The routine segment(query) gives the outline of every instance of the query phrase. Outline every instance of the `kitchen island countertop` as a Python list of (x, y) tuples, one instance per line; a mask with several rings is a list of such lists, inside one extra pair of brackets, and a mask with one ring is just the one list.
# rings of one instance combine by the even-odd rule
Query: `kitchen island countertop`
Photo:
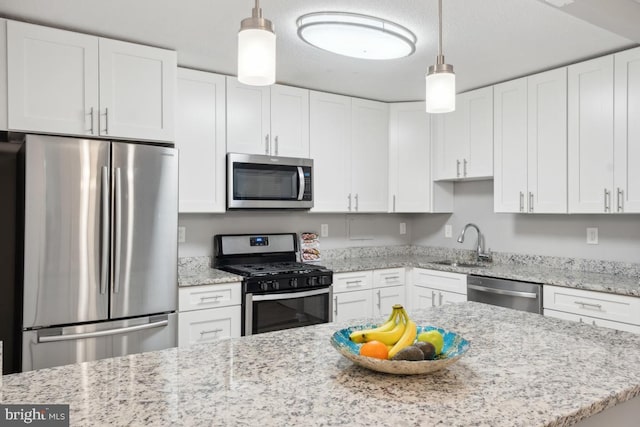
[(429, 375), (397, 376), (373, 372), (354, 365), (335, 351), (328, 342), (332, 333), (348, 324), (332, 323), (226, 340), (185, 349), (172, 349), (5, 376), (1, 391), (1, 403), (69, 403), (71, 425), (270, 425), (315, 425), (384, 426), (415, 425), (567, 426), (629, 399), (637, 404), (640, 393), (640, 335), (605, 329), (477, 303), (467, 302), (414, 312), (413, 317), (420, 325), (434, 325), (455, 331), (471, 341), (471, 348), (459, 361), (446, 369)]

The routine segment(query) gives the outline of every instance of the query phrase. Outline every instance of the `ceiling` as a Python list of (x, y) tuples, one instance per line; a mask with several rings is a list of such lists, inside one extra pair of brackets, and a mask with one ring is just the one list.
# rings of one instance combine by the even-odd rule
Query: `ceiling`
[[(279, 83), (385, 101), (424, 100), (424, 72), (435, 60), (437, 45), (437, 0), (262, 0), (263, 16), (273, 21), (277, 37), (277, 79)], [(612, 3), (640, 8), (637, 0), (576, 0), (573, 5), (557, 8), (539, 0), (444, 0), (443, 5), (443, 49), (447, 62), (454, 65), (457, 78), (457, 91), (461, 92), (630, 47), (640, 41), (631, 30), (639, 27), (622, 22), (630, 15), (628, 10), (615, 18), (597, 20), (598, 16), (611, 9)], [(233, 75), (236, 71), (236, 42), (241, 19), (250, 16), (253, 0), (82, 0), (0, 0), (0, 15), (4, 17), (177, 50), (179, 66)], [(376, 61), (348, 58), (321, 51), (302, 42), (296, 35), (296, 19), (303, 14), (322, 10), (357, 12), (391, 20), (412, 30), (418, 39), (416, 52), (410, 57), (385, 61)], [(591, 3), (588, 17), (575, 6), (582, 2)], [(594, 14), (593, 7), (605, 8)], [(623, 12), (624, 8), (613, 8)]]

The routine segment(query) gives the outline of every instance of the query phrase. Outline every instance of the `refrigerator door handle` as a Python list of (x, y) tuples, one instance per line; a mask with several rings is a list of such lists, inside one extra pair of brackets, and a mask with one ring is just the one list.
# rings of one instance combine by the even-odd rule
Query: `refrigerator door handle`
[(109, 168), (105, 165), (102, 169), (102, 181), (101, 214), (101, 262), (100, 285), (100, 293), (105, 295), (106, 291), (108, 277), (109, 259), (108, 255), (109, 251), (109, 174)]
[(168, 319), (163, 320), (146, 324), (121, 328), (109, 329), (101, 331), (81, 333), (65, 335), (45, 336), (38, 336), (38, 343), (43, 343), (65, 341), (100, 337), (123, 334), (143, 330), (167, 326), (169, 323)]
[(121, 227), (122, 221), (122, 187), (121, 168), (115, 168), (115, 175), (114, 192), (115, 198), (114, 233), (113, 243), (114, 247), (114, 259), (113, 290), (114, 293), (118, 293), (120, 289), (121, 252), (120, 244), (120, 239), (122, 231)]

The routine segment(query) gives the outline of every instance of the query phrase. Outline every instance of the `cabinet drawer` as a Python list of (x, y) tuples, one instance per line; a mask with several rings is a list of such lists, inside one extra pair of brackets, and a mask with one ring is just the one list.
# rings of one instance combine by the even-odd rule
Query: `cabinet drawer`
[(388, 286), (404, 285), (405, 281), (405, 268), (392, 268), (388, 269), (374, 270), (373, 273), (373, 287), (376, 288)]
[(333, 279), (333, 292), (336, 293), (347, 292), (359, 290), (371, 289), (372, 287), (373, 278), (372, 271), (360, 271), (362, 272), (342, 273), (334, 274)]
[(590, 324), (597, 326), (640, 334), (640, 326), (607, 320), (600, 319), (588, 316), (569, 313), (554, 310), (544, 309), (544, 316), (583, 323)]
[(543, 305), (545, 309), (556, 310), (601, 319), (626, 323), (636, 325), (640, 325), (640, 298), (614, 294), (609, 294), (578, 289), (552, 286), (544, 286), (543, 291)]
[(179, 288), (179, 312), (237, 305), (241, 305), (241, 283), (237, 282), (232, 283), (186, 287)]
[(413, 271), (413, 285), (425, 286), (431, 288), (440, 290), (453, 292), (466, 295), (467, 291), (467, 276), (463, 274), (453, 273), (441, 271), (415, 268)]
[(183, 312), (179, 313), (179, 324), (178, 341), (179, 347), (187, 347), (191, 345), (210, 342), (225, 338), (229, 338), (240, 337), (241, 323), (241, 306), (232, 306), (212, 309)]

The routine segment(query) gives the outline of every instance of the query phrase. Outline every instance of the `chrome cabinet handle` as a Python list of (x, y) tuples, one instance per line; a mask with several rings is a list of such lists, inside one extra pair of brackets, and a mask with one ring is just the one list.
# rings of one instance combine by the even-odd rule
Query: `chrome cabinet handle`
[(358, 193), (356, 193), (355, 198), (355, 211), (358, 212), (359, 202), (359, 198)]
[(377, 292), (378, 301), (377, 305), (379, 310), (381, 309), (381, 292), (379, 289)]
[(529, 192), (529, 207), (528, 209), (529, 213), (533, 213), (534, 209), (533, 208), (533, 197), (534, 197), (532, 192)]
[(205, 334), (212, 334), (212, 333), (216, 334), (223, 331), (223, 329), (221, 328), (216, 328), (218, 329), (200, 331), (200, 338), (202, 339)]
[(524, 211), (524, 194), (521, 190), (519, 193), (519, 203), (520, 201), (519, 211), (522, 212)]
[(610, 212), (610, 208), (609, 199), (610, 193), (605, 187), (604, 192), (604, 212)]
[(392, 212), (395, 212), (396, 210), (396, 195), (393, 195), (392, 210)]
[(456, 177), (460, 177), (460, 163), (462, 163), (458, 160), (456, 160)]
[(338, 295), (334, 296), (334, 317), (338, 315)]
[(200, 297), (200, 304), (204, 303), (206, 300), (213, 299), (217, 301), (219, 299), (224, 297), (221, 295), (214, 295), (212, 296), (204, 296)]
[(122, 223), (122, 201), (121, 168), (116, 168), (115, 173), (115, 214), (114, 225), (115, 229), (114, 236), (114, 262), (113, 289), (114, 293), (118, 293), (120, 285), (121, 255), (120, 240), (122, 229), (121, 225)]
[(467, 163), (468, 163), (466, 159), (463, 159), (463, 176), (466, 177), (467, 175)]
[(443, 302), (443, 295), (440, 291), (439, 293), (439, 305), (442, 306)]
[(399, 279), (399, 276), (388, 276), (383, 278), (385, 278), (385, 280), (390, 280)]
[(109, 133), (109, 125), (108, 112), (108, 108), (105, 108), (105, 135), (108, 135)]
[(435, 307), (435, 291), (432, 291), (432, 307)]
[(90, 132), (93, 136), (94, 132), (94, 107), (91, 107), (90, 110), (90, 114), (89, 112), (91, 124), (90, 128)]
[(348, 198), (348, 211), (351, 211), (352, 209), (351, 197), (351, 193), (349, 193)]
[(599, 311), (602, 311), (602, 306), (601, 304), (587, 303), (579, 301), (574, 301), (574, 303), (581, 306), (581, 308), (592, 308)]
[(623, 212), (624, 207), (623, 206), (623, 200), (624, 190), (623, 190), (618, 187), (617, 190), (617, 211), (619, 212)]
[(275, 155), (278, 156), (279, 149), (278, 148), (279, 145), (278, 140), (279, 137), (277, 135), (275, 138)]
[(597, 326), (595, 320), (592, 320), (592, 325)]
[(101, 295), (106, 293), (108, 276), (109, 250), (109, 227), (108, 223), (109, 213), (109, 168), (105, 165), (102, 169), (102, 185), (101, 192), (102, 190), (101, 204), (102, 228), (101, 233), (102, 244), (100, 291)]
[(268, 155), (269, 155), (269, 134), (265, 135), (265, 154)]

